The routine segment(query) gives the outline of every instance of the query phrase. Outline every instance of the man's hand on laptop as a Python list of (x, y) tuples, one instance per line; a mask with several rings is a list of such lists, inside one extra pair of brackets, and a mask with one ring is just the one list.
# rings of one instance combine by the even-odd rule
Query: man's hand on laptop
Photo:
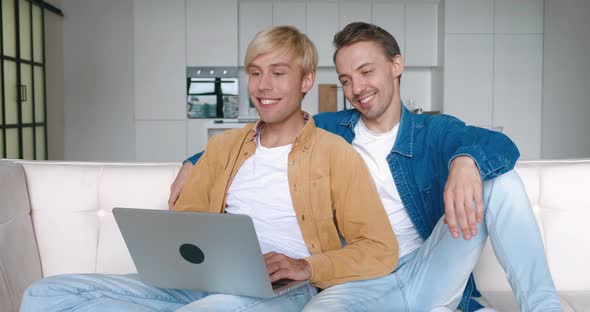
[(179, 196), (187, 181), (190, 175), (193, 165), (190, 161), (186, 161), (181, 168), (174, 181), (170, 188), (170, 196), (168, 202), (169, 209), (172, 209)]
[(283, 254), (272, 252), (264, 254), (264, 258), (268, 273), (272, 282), (282, 279), (301, 280), (307, 280), (311, 278), (311, 273), (312, 273), (310, 264), (305, 259), (293, 259)]

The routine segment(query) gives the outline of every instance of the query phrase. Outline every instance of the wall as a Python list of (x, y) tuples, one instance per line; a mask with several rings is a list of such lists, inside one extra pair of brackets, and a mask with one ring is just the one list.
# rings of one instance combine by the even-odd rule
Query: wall
[(502, 127), (504, 132), (515, 142), (521, 153), (521, 159), (539, 159), (541, 147), (541, 125), (543, 49), (543, 0), (538, 0), (445, 0), (444, 112), (459, 117), (468, 124), (487, 127)]
[[(45, 10), (45, 47), (46, 69), (46, 94), (47, 116), (47, 124), (48, 160), (60, 160), (65, 158), (64, 153), (65, 149), (64, 142), (64, 81), (63, 36), (63, 17)], [(58, 8), (62, 8), (62, 4), (60, 0), (47, 1), (48, 2)]]
[(65, 15), (63, 22), (64, 80), (64, 142), (65, 148), (64, 159), (71, 160), (131, 161), (135, 159), (134, 85), (133, 80), (134, 71), (133, 48), (133, 0), (94, 1), (90, 0), (62, 0), (62, 8)]
[(587, 0), (545, 0), (545, 18), (544, 26), (545, 30), (543, 64), (543, 79), (542, 134), (542, 145), (541, 152), (542, 158), (548, 159), (567, 158), (590, 158), (590, 140), (587, 136), (590, 132), (590, 64), (588, 57), (590, 49), (590, 4)]
[[(586, 1), (524, 0), (515, 4), (509, 0), (445, 0), (439, 8), (444, 10), (438, 26), (444, 37), (438, 44), (444, 44), (439, 57), (444, 58), (444, 66), (433, 68), (406, 68), (402, 82), (402, 99), (407, 103), (411, 96), (423, 110), (439, 110), (456, 115), (472, 124), (488, 126), (503, 126), (506, 133), (515, 140), (523, 155), (522, 159), (590, 157), (590, 144), (583, 134), (590, 132), (588, 94), (587, 74), (590, 69), (585, 57), (590, 46), (588, 21), (583, 20), (590, 10)], [(167, 142), (170, 135), (156, 129), (160, 121), (144, 119), (136, 114), (139, 99), (133, 91), (145, 80), (138, 81), (137, 56), (143, 53), (135, 46), (137, 33), (133, 1), (54, 0), (67, 16), (62, 19), (63, 37), (59, 36), (59, 18), (48, 15), (47, 28), (53, 35), (48, 34), (57, 45), (63, 39), (63, 47), (47, 47), (47, 56), (57, 59), (57, 63), (48, 65), (48, 104), (49, 158), (54, 159), (83, 160), (146, 160), (153, 156), (160, 160), (176, 160), (182, 152), (180, 148), (167, 148), (165, 153), (138, 153), (138, 147), (154, 145), (154, 133), (161, 134), (157, 139)], [(336, 76), (332, 68), (320, 68), (316, 83), (337, 83)], [(305, 99), (304, 108), (312, 113), (316, 111), (317, 93), (315, 89)], [(167, 125), (181, 120), (166, 121), (165, 129), (178, 130)], [(189, 141), (194, 127), (188, 127), (186, 132)], [(189, 146), (186, 152), (191, 155), (194, 149)], [(64, 60), (62, 74), (59, 61)]]

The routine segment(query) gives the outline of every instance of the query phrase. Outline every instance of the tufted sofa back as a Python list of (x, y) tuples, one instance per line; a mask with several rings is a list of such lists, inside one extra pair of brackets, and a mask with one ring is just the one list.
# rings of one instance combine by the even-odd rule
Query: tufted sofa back
[[(0, 303), (0, 310), (16, 310), (22, 291), (30, 281), (40, 277), (66, 273), (125, 273), (134, 272), (135, 268), (111, 213), (112, 207), (128, 207), (158, 209), (166, 209), (170, 186), (180, 167), (178, 163), (101, 163), (79, 162), (18, 161), (9, 166), (0, 166), (0, 197), (10, 199), (0, 206), (0, 249), (13, 243), (31, 247), (17, 254), (0, 253), (0, 297), (7, 293), (12, 297), (13, 307), (3, 307)], [(518, 163), (516, 169), (523, 180), (543, 236), (549, 265), (558, 290), (590, 291), (590, 160), (571, 160), (567, 161), (531, 161)], [(510, 290), (504, 273), (498, 263), (488, 242), (475, 271), (478, 287), (484, 291), (497, 291)], [(19, 284), (10, 280), (17, 275), (11, 267), (22, 258), (29, 263), (28, 278)]]
[[(536, 216), (538, 225), (541, 231), (544, 242), (546, 255), (556, 288), (560, 291), (590, 291), (590, 160), (564, 160), (562, 161), (526, 161), (517, 163), (516, 169), (524, 183), (530, 201)], [(482, 290), (510, 290), (505, 274), (498, 263), (488, 240), (475, 272), (478, 287)]]

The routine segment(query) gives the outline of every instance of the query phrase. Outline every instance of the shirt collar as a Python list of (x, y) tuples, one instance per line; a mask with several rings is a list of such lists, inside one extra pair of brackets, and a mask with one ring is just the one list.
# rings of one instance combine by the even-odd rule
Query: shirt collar
[[(401, 114), (400, 123), (397, 136), (396, 141), (392, 150), (393, 151), (408, 157), (413, 157), (413, 146), (415, 122), (414, 118), (415, 118), (414, 114), (409, 111), (405, 106), (403, 102), (401, 102), (402, 109)], [(340, 125), (350, 127), (352, 131), (360, 119), (361, 114), (358, 110), (354, 109), (346, 116), (341, 120)]]
[[(305, 151), (309, 150), (311, 144), (312, 136), (316, 127), (313, 118), (310, 118), (310, 114), (304, 111), (303, 112), (305, 122), (305, 126), (299, 133), (296, 137), (293, 143), (293, 148), (299, 148)], [(252, 128), (251, 135), (247, 141), (256, 141), (261, 132), (265, 124), (262, 120), (258, 120)]]

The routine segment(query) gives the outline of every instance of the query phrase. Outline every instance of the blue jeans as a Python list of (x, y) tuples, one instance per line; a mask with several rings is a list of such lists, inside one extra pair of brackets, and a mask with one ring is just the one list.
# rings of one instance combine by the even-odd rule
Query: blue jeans
[(469, 276), (476, 264), (489, 234), (497, 258), (505, 270), (522, 311), (561, 311), (559, 301), (548, 269), (540, 234), (524, 188), (518, 175), (513, 171), (484, 183), (485, 224), (480, 225), (478, 235), (469, 240), (453, 239), (441, 218), (430, 236), (421, 248), (401, 258), (395, 273), (376, 279), (346, 283), (325, 289), (314, 297), (315, 290), (312, 286), (299, 288), (282, 296), (267, 300), (256, 298), (157, 288), (146, 285), (133, 276), (95, 275), (66, 275), (46, 278), (34, 284), (25, 292), (21, 311), (55, 311), (69, 308), (79, 311), (173, 311), (177, 309), (184, 311), (299, 311), (303, 308), (304, 312), (327, 311), (428, 311), (436, 307), (445, 307), (454, 310), (458, 305)]
[(445, 307), (454, 311), (458, 306), (468, 279), (478, 260), (489, 235), (497, 258), (507, 274), (511, 286), (522, 311), (561, 311), (560, 304), (547, 264), (540, 233), (522, 182), (516, 172), (512, 171), (484, 183), (483, 190), (485, 211), (484, 222), (478, 226), (478, 234), (469, 240), (453, 239), (441, 217), (432, 233), (422, 247), (401, 258), (395, 273), (377, 279), (347, 283), (335, 286), (322, 291), (309, 302), (303, 311), (429, 311), (438, 307)]
[(131, 311), (136, 312), (179, 311), (185, 312), (194, 311), (300, 311), (316, 292), (316, 288), (310, 285), (294, 289), (280, 296), (268, 299), (236, 296), (221, 294), (213, 294), (197, 291), (158, 288), (141, 282), (135, 274), (126, 275), (75, 274), (54, 276), (43, 279), (30, 286), (25, 293), (21, 306), (21, 312), (32, 311)]

